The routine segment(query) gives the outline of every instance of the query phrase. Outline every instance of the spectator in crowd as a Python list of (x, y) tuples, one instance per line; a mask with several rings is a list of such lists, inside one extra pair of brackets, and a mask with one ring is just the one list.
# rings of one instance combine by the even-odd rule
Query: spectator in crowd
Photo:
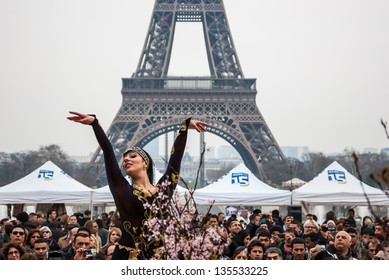
[(273, 209), (271, 215), (272, 215), (272, 219), (274, 224), (272, 225), (277, 225), (282, 227), (283, 225), (282, 219), (280, 215), (280, 213), (278, 209)]
[(70, 215), (68, 219), (68, 224), (78, 224), (77, 216), (75, 215)]
[(303, 236), (304, 239), (306, 244), (307, 250), (308, 251), (313, 248), (317, 245), (318, 237), (318, 233), (310, 232), (310, 233)]
[(101, 245), (103, 246), (107, 244), (108, 235), (109, 231), (108, 229), (104, 228), (104, 223), (102, 219), (97, 219), (95, 220), (98, 226), (98, 231), (97, 233), (98, 235), (101, 239)]
[(385, 241), (380, 244), (378, 253), (374, 256), (374, 259), (377, 260), (389, 260), (389, 241)]
[(227, 223), (228, 227), (228, 231), (231, 238), (233, 238), (236, 234), (242, 230), (242, 228), (239, 221), (236, 218), (230, 217)]
[(38, 260), (48, 260), (49, 246), (46, 239), (42, 238), (38, 238), (40, 239), (36, 239), (34, 243), (33, 250)]
[(246, 260), (248, 259), (247, 248), (244, 246), (240, 246), (236, 248), (231, 258), (233, 260)]
[(87, 258), (88, 251), (86, 251), (90, 249), (90, 236), (84, 233), (85, 232), (80, 232), (75, 235), (74, 240), (72, 243), (72, 247), (68, 252), (64, 254), (64, 259), (69, 260), (86, 260)]
[(108, 249), (109, 246), (115, 245), (115, 244), (120, 238), (122, 234), (121, 230), (120, 228), (112, 227), (109, 231), (107, 239), (107, 243), (101, 248), (100, 247), (99, 253), (102, 259), (111, 259), (112, 256), (110, 255), (110, 258), (107, 258), (107, 254), (110, 254), (110, 250), (112, 249), (113, 250), (115, 248)]
[(364, 216), (362, 220), (361, 231), (361, 232), (366, 228), (372, 228), (373, 226), (373, 219), (369, 216)]
[(368, 243), (376, 239), (375, 234), (375, 232), (373, 228), (371, 227), (366, 227), (363, 229), (361, 229), (361, 238), (362, 246), (367, 252), (367, 247)]
[(37, 239), (42, 238), (43, 238), (43, 236), (40, 230), (41, 229), (31, 229), (28, 233), (27, 237), (26, 246), (29, 246), (30, 249), (33, 250), (34, 244)]
[(57, 220), (57, 212), (55, 210), (51, 209), (52, 210), (47, 211), (46, 219), (42, 224), (42, 226), (46, 226), (50, 228), (56, 228), (61, 227), (60, 223)]
[(21, 212), (16, 216), (17, 222), (17, 223), (23, 225), (26, 230), (28, 231), (31, 229), (37, 228), (38, 226), (39, 225), (35, 222), (30, 221), (28, 212), (23, 211), (25, 212)]
[(10, 220), (9, 218), (2, 218), (0, 221), (0, 243), (3, 242), (5, 243), (9, 241), (10, 240), (6, 240), (5, 225), (8, 224), (9, 224)]
[(61, 249), (62, 250), (70, 245), (72, 241), (72, 239), (77, 232), (80, 227), (78, 223), (68, 223), (66, 227), (66, 235), (60, 238), (59, 237), (58, 244)]
[(283, 229), (284, 231), (289, 228), (290, 225), (293, 221), (294, 220), (293, 216), (291, 216), (289, 215), (285, 217), (283, 221)]
[(3, 254), (6, 260), (20, 260), (23, 255), (25, 254), (25, 250), (23, 246), (20, 244), (14, 242), (10, 242), (3, 247)]
[(281, 226), (277, 224), (275, 225), (273, 225), (270, 229), (271, 238), (271, 242), (270, 243), (278, 247), (283, 240), (284, 236), (283, 230)]
[(345, 231), (341, 231), (337, 233), (335, 237), (335, 241), (333, 246), (329, 246), (327, 249), (322, 251), (318, 253), (314, 259), (317, 260), (335, 259), (346, 260), (351, 260), (356, 259), (352, 257), (351, 246), (351, 238), (349, 234)]
[(89, 220), (85, 223), (84, 227), (90, 228), (89, 229), (92, 235), (96, 241), (97, 249), (98, 251), (102, 246), (102, 241), (98, 233), (99, 227), (96, 221), (94, 220)]
[(61, 249), (55, 239), (53, 238), (52, 233), (52, 232), (48, 226), (44, 226), (40, 228), (41, 234), (42, 232), (43, 237), (47, 242), (49, 246), (49, 251), (56, 251)]
[(107, 243), (102, 249), (101, 247), (100, 253), (100, 257), (101, 259), (110, 260), (112, 259), (112, 256), (115, 248), (115, 244), (113, 243)]
[(303, 234), (306, 235), (310, 233), (311, 232), (315, 232), (316, 234), (319, 230), (319, 226), (318, 223), (314, 220), (306, 220), (303, 225), (304, 230)]
[(101, 214), (101, 219), (103, 222), (103, 226), (101, 227), (107, 230), (108, 230), (109, 226), (109, 218), (108, 214), (104, 212), (104, 213)]
[(249, 260), (263, 260), (264, 258), (265, 249), (264, 245), (258, 240), (259, 239), (253, 238), (250, 242), (247, 247), (248, 257)]
[[(10, 240), (9, 242), (19, 245), (23, 248), (25, 252), (33, 252), (27, 243), (27, 236), (28, 232), (21, 224), (17, 224), (13, 226), (11, 224), (7, 225), (6, 224), (6, 229), (9, 226), (11, 227), (10, 236)], [(0, 249), (0, 254), (2, 250), (3, 249)]]
[(265, 254), (266, 258), (264, 259), (269, 260), (283, 260), (282, 252), (278, 247), (271, 245), (266, 250)]
[(375, 236), (378, 239), (382, 242), (386, 240), (387, 240), (387, 235), (388, 225), (384, 223), (381, 219), (380, 219), (375, 222), (373, 227)]
[(285, 236), (284, 240), (280, 243), (280, 247), (279, 247), (283, 253), (283, 259), (286, 260), (290, 260), (292, 257), (292, 252), (291, 243), (294, 238), (296, 238), (296, 231), (288, 228), (289, 229), (285, 230)]
[(305, 221), (310, 220), (314, 220), (314, 215), (310, 213), (308, 213), (307, 215), (306, 213)]
[[(334, 237), (333, 232), (335, 232), (335, 228), (328, 228), (327, 224), (322, 224), (320, 227), (318, 234), (317, 244), (322, 245), (327, 245), (328, 241), (332, 238)], [(316, 231), (312, 231), (312, 232), (317, 233)], [(308, 232), (308, 229), (307, 230)]]
[(259, 226), (259, 223), (257, 224), (256, 225), (257, 221), (256, 219), (257, 215), (255, 214), (251, 214), (249, 217), (249, 222), (246, 227), (245, 229), (248, 231), (251, 238), (254, 237), (256, 231)]
[(351, 246), (352, 256), (355, 258), (359, 260), (364, 260), (368, 259), (367, 257), (366, 250), (363, 249), (362, 244), (360, 238), (360, 236), (357, 231), (356, 228), (350, 227), (345, 230), (350, 236), (351, 238)]
[(351, 207), (348, 211), (348, 217), (346, 219), (346, 224), (350, 225), (350, 227), (356, 228), (357, 226), (355, 218), (355, 210), (352, 208)]
[(78, 222), (81, 225), (79, 226), (84, 226), (87, 221), (91, 220), (91, 211), (89, 210), (85, 210), (82, 216), (79, 217)]
[(379, 249), (379, 244), (380, 244), (377, 239), (370, 241), (367, 246), (368, 254), (368, 259), (370, 260), (374, 260), (375, 255), (378, 253)]
[(232, 258), (233, 255), (236, 249), (237, 248), (243, 246), (243, 247), (247, 247), (250, 240), (251, 239), (248, 231), (246, 230), (240, 230), (236, 235), (232, 237), (230, 244), (228, 245), (224, 251), (223, 255), (228, 258)]
[(291, 260), (305, 260), (307, 259), (306, 248), (306, 244), (304, 239), (299, 237), (295, 237), (291, 242), (292, 256)]
[(270, 232), (266, 229), (263, 229), (259, 228), (257, 235), (258, 240), (264, 245), (265, 249), (270, 245), (271, 241), (271, 236)]
[(219, 212), (218, 215), (218, 220), (219, 226), (222, 226), (223, 225), (224, 227), (225, 215), (223, 212)]
[(59, 222), (61, 226), (61, 230), (65, 232), (66, 226), (69, 222), (69, 215), (65, 213), (66, 214), (64, 214), (60, 217)]
[(334, 211), (331, 210), (327, 212), (325, 216), (325, 221), (322, 223), (327, 224), (329, 220), (335, 221), (334, 222), (336, 225), (338, 222), (338, 220)]

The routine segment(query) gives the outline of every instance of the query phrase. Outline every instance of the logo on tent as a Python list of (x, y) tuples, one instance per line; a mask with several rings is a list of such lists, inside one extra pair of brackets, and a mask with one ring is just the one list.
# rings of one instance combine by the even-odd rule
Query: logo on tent
[(340, 184), (345, 184), (347, 183), (346, 176), (345, 172), (337, 170), (328, 170), (328, 180), (331, 181), (335, 180), (336, 181)]
[(242, 187), (246, 187), (249, 186), (249, 174), (245, 173), (232, 173), (231, 178), (231, 183), (234, 184), (238, 184)]
[(54, 171), (48, 170), (40, 170), (38, 176), (38, 178), (40, 178), (44, 180), (51, 180), (53, 179)]

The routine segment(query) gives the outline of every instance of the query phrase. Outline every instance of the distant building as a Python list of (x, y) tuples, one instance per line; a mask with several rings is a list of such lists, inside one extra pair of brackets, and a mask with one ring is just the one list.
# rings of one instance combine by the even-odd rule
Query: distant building
[(387, 148), (382, 148), (381, 151), (381, 153), (388, 155), (389, 155), (389, 147), (385, 147)]
[(282, 146), (280, 147), (286, 157), (293, 158), (303, 161), (308, 159), (309, 157), (309, 148), (306, 146)]
[(378, 148), (364, 148), (362, 152), (362, 153), (366, 154), (371, 153), (371, 154), (375, 154), (379, 153), (378, 150)]
[(217, 158), (220, 159), (231, 159), (240, 158), (240, 156), (239, 154), (232, 146), (228, 145), (223, 145), (219, 147), (217, 154)]
[(88, 155), (74, 155), (70, 156), (70, 159), (80, 163), (85, 163), (90, 162), (91, 159), (93, 155), (93, 152), (92, 152)]

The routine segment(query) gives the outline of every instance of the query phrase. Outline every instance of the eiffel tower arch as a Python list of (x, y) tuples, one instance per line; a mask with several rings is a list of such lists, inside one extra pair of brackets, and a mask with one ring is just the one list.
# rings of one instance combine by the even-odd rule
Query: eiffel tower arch
[[(265, 181), (266, 176), (262, 165), (267, 163), (285, 161), (284, 156), (260, 112), (256, 104), (256, 79), (245, 79), (234, 45), (222, 0), (156, 0), (146, 38), (136, 72), (129, 78), (122, 78), (122, 104), (107, 133), (119, 161), (127, 147), (136, 146), (144, 147), (148, 143), (159, 136), (176, 130), (183, 119), (190, 116), (209, 123), (208, 131), (227, 141), (238, 151), (247, 167), (257, 176)], [(176, 23), (201, 22), (202, 24), (210, 73), (210, 77), (169, 77), (168, 73)], [(102, 151), (98, 148), (90, 162), (94, 165), (103, 164)]]

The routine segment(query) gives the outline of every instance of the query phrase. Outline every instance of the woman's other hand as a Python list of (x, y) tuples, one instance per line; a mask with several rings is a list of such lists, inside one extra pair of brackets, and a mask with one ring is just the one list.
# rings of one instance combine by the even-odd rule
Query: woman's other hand
[(207, 123), (200, 121), (191, 119), (193, 120), (190, 121), (189, 128), (193, 128), (197, 130), (199, 132), (206, 132), (206, 128), (208, 125)]
[(90, 115), (79, 113), (80, 112), (69, 111), (69, 113), (75, 115), (73, 116), (67, 117), (69, 120), (80, 123), (84, 124), (89, 125), (95, 120), (95, 117)]

